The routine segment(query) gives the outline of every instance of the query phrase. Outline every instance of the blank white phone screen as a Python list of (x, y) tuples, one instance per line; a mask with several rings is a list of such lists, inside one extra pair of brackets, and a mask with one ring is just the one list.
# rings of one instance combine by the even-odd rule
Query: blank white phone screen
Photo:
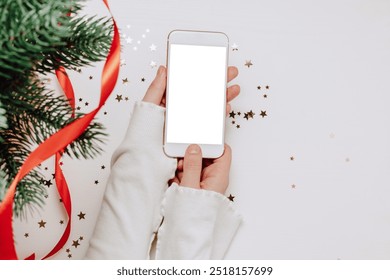
[(226, 89), (226, 47), (171, 44), (170, 48), (168, 90), (167, 128), (166, 143), (223, 144), (224, 118), (224, 108)]

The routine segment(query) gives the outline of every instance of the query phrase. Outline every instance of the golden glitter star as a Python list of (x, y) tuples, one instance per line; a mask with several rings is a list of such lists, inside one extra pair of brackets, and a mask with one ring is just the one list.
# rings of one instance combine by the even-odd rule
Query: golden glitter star
[(89, 79), (92, 80), (93, 78), (93, 76), (89, 76)]
[(26, 238), (30, 237), (29, 236), (29, 233), (25, 233), (24, 236)]
[(230, 118), (235, 118), (236, 113), (234, 111), (234, 110), (230, 112), (229, 115)]
[(105, 165), (102, 165), (101, 168), (102, 169), (104, 170), (105, 169)]
[(269, 85), (266, 85), (266, 89), (268, 90), (270, 88)]
[(84, 219), (85, 219), (85, 215), (87, 214), (81, 212), (80, 210), (80, 212), (77, 216), (79, 217), (79, 220)]
[(85, 238), (82, 236), (80, 236), (79, 239), (81, 241)]
[(79, 245), (80, 246), (79, 240), (73, 240), (73, 242), (72, 247), (73, 245), (76, 249)]
[(128, 78), (124, 78), (126, 79), (122, 79), (122, 83), (125, 85), (129, 84), (128, 83)]
[(117, 95), (115, 99), (119, 102), (122, 100), (122, 95)]
[(295, 158), (292, 156), (290, 158), (291, 161), (294, 161)]
[(68, 247), (66, 250), (66, 253), (70, 253), (70, 249)]
[(45, 223), (42, 219), (39, 223), (38, 221), (39, 227), (39, 228), (43, 227), (44, 229), (45, 227), (46, 221)]
[(97, 185), (99, 184), (99, 181), (97, 180), (95, 180), (94, 184)]
[(249, 68), (254, 64), (250, 61), (252, 60), (246, 60), (245, 65), (246, 66)]
[(266, 98), (268, 97), (267, 94), (264, 94), (263, 97)]
[(68, 254), (68, 258), (72, 258), (72, 254)]
[(239, 129), (240, 127), (240, 125), (236, 125), (236, 128)]
[(249, 114), (248, 113), (244, 113), (244, 118), (247, 120), (249, 120)]
[(261, 115), (263, 119), (266, 115), (267, 117), (267, 115), (266, 111), (261, 111), (260, 115)]
[(145, 82), (145, 78), (143, 78), (142, 77), (141, 82)]
[(234, 197), (231, 193), (228, 198), (230, 201), (234, 202), (234, 201), (235, 195)]
[(257, 89), (260, 90), (261, 90), (261, 86), (257, 86)]
[(251, 109), (248, 113), (249, 118), (252, 118), (253, 120), (254, 115), (255, 115), (253, 111)]
[(61, 219), (59, 223), (61, 224), (64, 224), (64, 221), (62, 220)]

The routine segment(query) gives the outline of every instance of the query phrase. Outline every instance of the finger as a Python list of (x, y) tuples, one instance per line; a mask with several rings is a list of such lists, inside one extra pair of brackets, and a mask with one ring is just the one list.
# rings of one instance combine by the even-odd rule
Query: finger
[(152, 103), (158, 105), (160, 105), (161, 102), (165, 92), (166, 86), (166, 69), (164, 66), (160, 66), (156, 74), (155, 78), (150, 85), (143, 99), (143, 101)]
[(232, 158), (232, 152), (231, 147), (227, 144), (225, 144), (224, 152), (222, 156), (214, 160), (216, 161), (213, 162), (218, 162), (218, 164), (219, 164), (225, 168), (230, 169), (230, 166)]
[(240, 94), (240, 86), (238, 85), (234, 85), (227, 88), (227, 98), (226, 96), (227, 102), (233, 101), (232, 100), (235, 98)]
[(201, 148), (197, 145), (191, 144), (187, 149), (185, 153), (183, 165), (183, 176), (181, 181), (179, 185), (194, 188), (200, 188), (200, 180), (202, 168), (202, 155)]
[(228, 116), (231, 110), (231, 106), (232, 105), (228, 104), (226, 106), (226, 116)]
[(229, 82), (238, 76), (238, 71), (237, 67), (233, 66), (229, 66), (228, 69), (227, 78), (228, 82)]

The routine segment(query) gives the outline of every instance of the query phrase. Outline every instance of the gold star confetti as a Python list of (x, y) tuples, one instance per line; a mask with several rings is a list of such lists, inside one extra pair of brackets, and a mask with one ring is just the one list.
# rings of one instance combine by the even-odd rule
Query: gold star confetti
[(79, 245), (80, 246), (79, 240), (73, 240), (73, 242), (72, 247), (73, 245), (76, 249)]
[(115, 99), (119, 102), (122, 100), (122, 95), (117, 95)]
[(47, 180), (46, 179), (45, 184), (49, 189), (52, 184), (51, 180)]
[(79, 239), (81, 241), (85, 238), (82, 236), (80, 236)]
[(264, 94), (263, 97), (266, 98), (268, 97), (267, 94)]
[(60, 220), (59, 224), (60, 222), (60, 224), (64, 224), (64, 220)]
[(266, 85), (266, 89), (268, 90), (270, 88), (269, 85)]
[(95, 180), (94, 184), (97, 185), (99, 184), (99, 181), (97, 180)]
[(128, 78), (124, 78), (126, 79), (122, 79), (122, 83), (125, 85), (129, 84), (128, 83)]
[(72, 258), (72, 254), (68, 254), (68, 258)]
[(239, 129), (240, 127), (240, 125), (236, 125), (236, 128)]
[(129, 97), (125, 97), (125, 101), (128, 101), (129, 99)]
[(105, 165), (102, 165), (101, 168), (102, 169), (104, 170), (105, 169)]
[(294, 156), (291, 156), (290, 159), (292, 161), (296, 160), (295, 159)]
[(70, 253), (70, 249), (68, 247), (66, 250), (66, 253)]
[(145, 82), (145, 78), (143, 78), (142, 77), (141, 82)]
[(261, 111), (260, 115), (261, 115), (263, 119), (266, 115), (267, 117), (267, 115), (266, 111)]
[(39, 227), (39, 228), (43, 227), (44, 229), (45, 227), (46, 221), (45, 223), (42, 219), (39, 223), (38, 221)]
[(249, 68), (254, 64), (250, 61), (252, 60), (246, 60), (245, 65), (246, 66)]
[(90, 104), (87, 102), (85, 102), (85, 106), (88, 106)]
[(294, 185), (293, 183), (291, 186), (292, 189), (295, 189), (296, 187), (295, 183)]
[(252, 118), (253, 120), (254, 115), (255, 115), (253, 111), (251, 109), (248, 113), (249, 118)]
[(79, 102), (82, 102), (84, 100), (81, 98), (79, 98)]
[(228, 198), (230, 201), (234, 202), (234, 201), (235, 195), (234, 197), (231, 193)]
[(248, 113), (244, 113), (244, 118), (247, 120), (249, 120), (249, 116)]
[(89, 79), (92, 80), (93, 78), (93, 76), (89, 76)]
[(234, 111), (234, 110), (229, 113), (229, 117), (234, 119), (236, 114)]
[(257, 89), (260, 90), (261, 90), (261, 86), (257, 86)]
[(81, 212), (77, 215), (79, 218), (79, 220), (84, 219), (85, 219), (85, 216), (86, 214), (80, 211)]
[(237, 115), (240, 116), (241, 116), (241, 112), (237, 112)]
[(233, 119), (232, 124), (235, 124), (235, 121)]
[(79, 106), (75, 109), (80, 110), (81, 110), (81, 107)]
[(25, 233), (24, 236), (26, 238), (30, 237), (29, 236), (29, 233)]
[[(107, 111), (106, 112), (105, 110), (104, 115), (107, 115)], [(119, 102), (119, 101), (118, 100), (118, 102)]]

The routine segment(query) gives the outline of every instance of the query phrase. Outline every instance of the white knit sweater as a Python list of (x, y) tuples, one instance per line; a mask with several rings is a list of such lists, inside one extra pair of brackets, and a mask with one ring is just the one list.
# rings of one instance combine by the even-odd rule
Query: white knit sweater
[(239, 226), (241, 219), (228, 199), (221, 194), (211, 191), (188, 188), (174, 184), (169, 187), (167, 182), (174, 177), (177, 164), (176, 159), (167, 157), (163, 151), (164, 108), (145, 102), (138, 102), (135, 106), (131, 120), (124, 140), (114, 154), (112, 160), (111, 172), (102, 205), (100, 214), (85, 259), (150, 259), (151, 242), (157, 237), (155, 259), (222, 259), (226, 252)]

